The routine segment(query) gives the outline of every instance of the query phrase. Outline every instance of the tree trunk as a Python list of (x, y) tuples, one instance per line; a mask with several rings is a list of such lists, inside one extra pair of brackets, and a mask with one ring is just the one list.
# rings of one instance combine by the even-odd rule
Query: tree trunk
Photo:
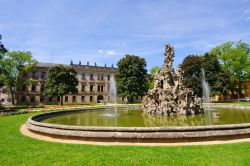
[(16, 105), (20, 104), (19, 103), (18, 98), (20, 94), (20, 90), (15, 87), (14, 90), (15, 95)]
[(240, 89), (237, 94), (237, 100), (240, 101)]
[(131, 96), (130, 101), (132, 104), (133, 102), (133, 96)]
[(61, 99), (60, 103), (62, 107), (63, 103), (63, 96), (60, 97)]
[(15, 94), (16, 105), (18, 105), (19, 104), (18, 99), (19, 93), (17, 91)]
[(13, 106), (14, 104), (15, 106), (15, 97), (14, 92), (11, 86), (10, 88), (11, 98), (12, 102), (11, 100)]

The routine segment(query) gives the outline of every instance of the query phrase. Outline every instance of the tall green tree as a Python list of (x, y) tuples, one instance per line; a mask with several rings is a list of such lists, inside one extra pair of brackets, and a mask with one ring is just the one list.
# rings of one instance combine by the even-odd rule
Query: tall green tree
[(152, 67), (148, 76), (149, 80), (149, 84), (148, 82), (149, 86), (149, 89), (152, 89), (154, 86), (154, 75), (162, 68), (158, 66), (153, 66), (155, 67)]
[(2, 36), (0, 34), (0, 58), (2, 58), (3, 54), (7, 53), (7, 50), (1, 41), (2, 40)]
[[(221, 69), (219, 62), (219, 61), (216, 55), (209, 53), (204, 53), (206, 54), (200, 56), (194, 55), (190, 55), (185, 58), (181, 66), (184, 72), (183, 75), (185, 85), (189, 88), (192, 88), (197, 95), (201, 97), (202, 95), (202, 81), (203, 77), (201, 71), (203, 69), (204, 69), (205, 75), (206, 80), (209, 84), (211, 92), (211, 95), (221, 94), (225, 94), (227, 92), (224, 88), (226, 87), (222, 87), (220, 86), (224, 86), (226, 80), (219, 79), (219, 75), (222, 76)], [(225, 81), (219, 83), (218, 81)]]
[(182, 71), (183, 69), (183, 74), (184, 84), (189, 88), (193, 89), (195, 94), (196, 94), (201, 97), (202, 95), (202, 77), (201, 73), (202, 63), (202, 57), (200, 56), (194, 55), (190, 55), (186, 57), (185, 58), (181, 65)]
[(144, 58), (140, 58), (139, 56), (131, 55), (126, 55), (117, 63), (119, 72), (116, 77), (117, 81), (118, 92), (119, 96), (124, 97), (126, 96), (130, 98), (130, 102), (133, 103), (133, 97), (143, 96), (147, 93), (148, 89), (148, 77), (146, 67), (146, 62)]
[(245, 86), (247, 81), (249, 81), (250, 75), (250, 49), (248, 44), (242, 41), (236, 42), (229, 41), (216, 47), (211, 50), (211, 53), (217, 55), (220, 60), (221, 61), (223, 70), (230, 76), (230, 85), (231, 93), (233, 96), (235, 92), (237, 95), (238, 101), (242, 95), (242, 91), (246, 88)]
[(223, 96), (227, 95), (228, 91), (228, 86), (226, 86), (228, 79), (227, 80), (228, 76), (223, 71), (219, 62), (218, 57), (214, 54), (209, 53), (205, 53), (202, 57), (201, 55), (202, 59), (201, 68), (203, 68), (205, 73), (206, 80), (209, 84), (211, 92), (211, 95), (223, 95)]
[(18, 94), (21, 88), (27, 84), (28, 80), (24, 78), (23, 79), (23, 74), (28, 72), (35, 66), (37, 62), (33, 58), (30, 52), (20, 51), (10, 51), (12, 52), (7, 52), (4, 57), (0, 60), (0, 64), (2, 71), (0, 76), (0, 80), (2, 80), (4, 84), (4, 85), (8, 87), (11, 94), (12, 100), (12, 105), (16, 104), (15, 100), (16, 101), (18, 101)]
[(45, 84), (46, 90), (46, 95), (49, 97), (60, 97), (61, 103), (62, 106), (63, 104), (63, 96), (69, 94), (69, 93), (76, 94), (78, 91), (76, 86), (78, 85), (78, 81), (76, 77), (75, 78), (76, 72), (72, 67), (66, 67), (62, 65), (57, 65), (52, 67), (51, 67), (48, 72), (48, 79), (47, 79)]
[[(2, 43), (1, 41), (2, 37), (0, 34), (0, 60), (3, 58), (5, 53), (7, 53), (7, 49), (5, 47)], [(4, 86), (3, 85), (3, 83), (0, 79), (0, 87)], [(0, 65), (0, 76), (2, 72), (2, 67)]]

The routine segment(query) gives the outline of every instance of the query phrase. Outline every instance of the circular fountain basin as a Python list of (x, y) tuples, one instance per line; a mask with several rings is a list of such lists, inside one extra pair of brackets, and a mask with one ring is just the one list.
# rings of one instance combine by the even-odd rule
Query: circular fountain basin
[(34, 116), (28, 119), (26, 126), (30, 131), (40, 134), (58, 138), (76, 139), (96, 141), (106, 141), (111, 142), (115, 141), (128, 142), (182, 142), (216, 140), (224, 140), (240, 138), (246, 138), (250, 137), (250, 110), (230, 109), (217, 109), (205, 111), (205, 113), (201, 115), (193, 115), (185, 116), (185, 115), (169, 117), (164, 117), (157, 115), (151, 115), (143, 113), (140, 109), (118, 109), (117, 114), (110, 107), (105, 109), (86, 109), (75, 111), (63, 111), (46, 113)]

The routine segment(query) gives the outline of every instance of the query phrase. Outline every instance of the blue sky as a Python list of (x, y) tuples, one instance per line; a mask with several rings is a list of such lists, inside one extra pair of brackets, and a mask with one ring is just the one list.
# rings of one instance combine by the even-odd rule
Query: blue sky
[(176, 53), (174, 65), (180, 64), (185, 56), (192, 54), (202, 54), (217, 45), (230, 40), (235, 41), (242, 40), (250, 44), (250, 0), (151, 0), (47, 0), (0, 0), (0, 33), (3, 37), (2, 41), (9, 50), (20, 50), (31, 51), (33, 56), (39, 61), (46, 62), (69, 64), (71, 59), (77, 64), (80, 59), (83, 65), (89, 61), (92, 66), (95, 62), (99, 65), (104, 65), (106, 62), (108, 66), (114, 65), (126, 54), (134, 54), (145, 58), (147, 62), (147, 68), (149, 69), (153, 66), (159, 66), (163, 64), (164, 44), (169, 43), (175, 46)]

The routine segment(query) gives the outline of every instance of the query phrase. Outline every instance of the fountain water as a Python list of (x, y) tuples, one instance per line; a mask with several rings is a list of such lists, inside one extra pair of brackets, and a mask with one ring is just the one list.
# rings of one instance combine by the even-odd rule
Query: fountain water
[(112, 103), (115, 104), (114, 107), (115, 113), (113, 114), (102, 114), (105, 116), (114, 117), (118, 116), (117, 111), (117, 91), (115, 79), (113, 75), (114, 74), (111, 74), (109, 84), (109, 90), (108, 99), (108, 103)]
[(203, 100), (205, 104), (206, 102), (207, 108), (208, 109), (210, 109), (210, 103), (209, 105), (210, 101), (210, 89), (207, 81), (206, 80), (204, 69), (202, 67), (202, 81), (203, 95)]
[(114, 74), (111, 74), (109, 88), (109, 102), (111, 103), (115, 103), (115, 113), (117, 113), (117, 105), (116, 107), (117, 101), (117, 91), (115, 79), (113, 75)]

